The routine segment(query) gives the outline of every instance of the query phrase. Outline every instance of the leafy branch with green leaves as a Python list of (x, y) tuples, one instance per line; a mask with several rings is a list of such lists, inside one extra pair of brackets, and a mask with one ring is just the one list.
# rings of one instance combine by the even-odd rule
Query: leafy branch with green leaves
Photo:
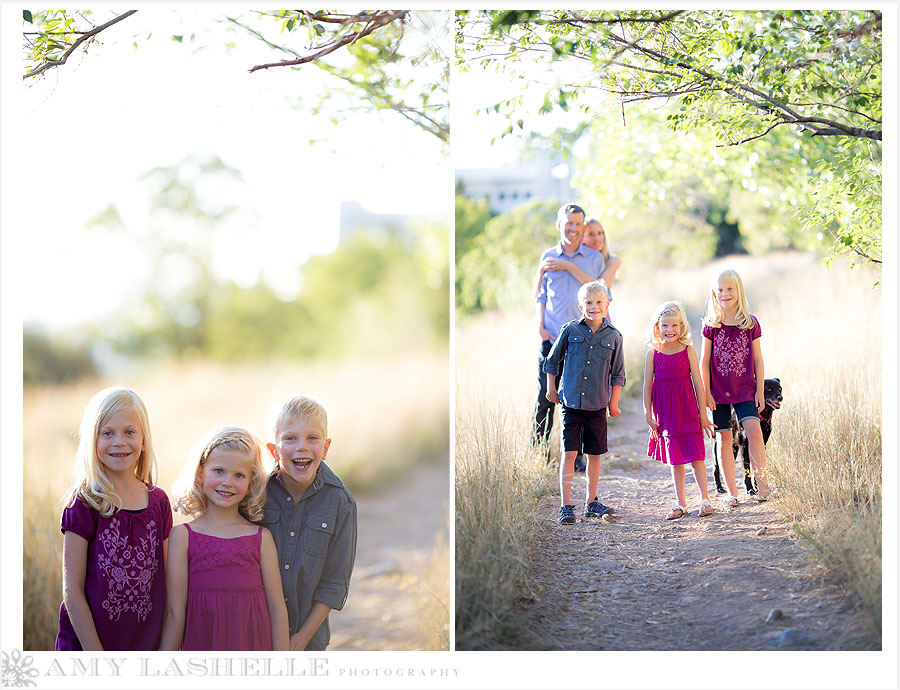
[[(492, 68), (532, 79), (539, 68), (558, 75), (555, 83), (547, 87), (539, 115), (577, 107), (586, 115), (613, 106), (621, 110), (624, 123), (626, 105), (640, 101), (663, 100), (671, 105), (665, 122), (673, 133), (709, 128), (715, 133), (720, 147), (751, 147), (769, 139), (789, 148), (778, 157), (803, 159), (789, 170), (805, 171), (818, 164), (818, 190), (809, 197), (813, 204), (798, 211), (810, 231), (832, 233), (835, 253), (851, 252), (868, 262), (881, 263), (882, 15), (874, 10), (695, 11), (631, 10), (468, 10), (456, 12), (456, 60), (463, 70)], [(498, 102), (493, 109), (520, 118), (521, 98)], [(814, 141), (830, 141), (826, 156)], [(772, 139), (782, 129), (790, 134)]]
[[(312, 64), (333, 78), (335, 86), (324, 91), (313, 108), (318, 113), (323, 104), (345, 97), (346, 109), (358, 111), (392, 111), (446, 146), (449, 140), (449, 57), (441, 46), (448, 30), (448, 13), (432, 11), (413, 12), (406, 10), (367, 10), (351, 13), (328, 10), (273, 10), (251, 12), (248, 17), (228, 16), (214, 20), (239, 31), (287, 57), (279, 61), (265, 62), (248, 67), (250, 73), (280, 67), (296, 69)], [(26, 66), (25, 79), (39, 76), (52, 68), (62, 66), (77, 49), (88, 50), (99, 34), (136, 13), (135, 9), (116, 15), (107, 22), (97, 25), (90, 11), (70, 13), (64, 10), (23, 10), (23, 32)], [(170, 37), (179, 44), (185, 37), (179, 34)], [(269, 36), (273, 27), (281, 34), (276, 37)], [(307, 37), (300, 46), (300, 36)]]

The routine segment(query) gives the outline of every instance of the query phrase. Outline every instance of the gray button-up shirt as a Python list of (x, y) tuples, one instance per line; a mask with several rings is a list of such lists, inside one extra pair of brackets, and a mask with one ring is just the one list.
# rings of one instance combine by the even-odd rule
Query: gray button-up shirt
[[(342, 609), (346, 600), (355, 557), (357, 540), (357, 506), (353, 497), (330, 468), (322, 461), (313, 483), (299, 500), (294, 501), (275, 470), (267, 479), (267, 495), (262, 523), (271, 531), (276, 545), (291, 635), (295, 634), (309, 615), (313, 601), (319, 601), (334, 609)], [(324, 651), (330, 640), (330, 630), (327, 617), (309, 641), (306, 650)]]
[(605, 319), (599, 329), (595, 333), (583, 318), (567, 323), (563, 327), (544, 364), (544, 372), (558, 375), (562, 369), (562, 379), (559, 389), (560, 401), (565, 407), (591, 411), (603, 409), (609, 405), (612, 385), (625, 385), (624, 353), (621, 333)]

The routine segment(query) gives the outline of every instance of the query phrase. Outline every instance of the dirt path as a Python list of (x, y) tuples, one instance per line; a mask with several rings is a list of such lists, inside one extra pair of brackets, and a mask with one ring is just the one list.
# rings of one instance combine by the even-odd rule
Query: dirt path
[[(814, 565), (772, 502), (757, 503), (741, 492), (738, 508), (726, 508), (712, 481), (711, 448), (707, 454), (710, 495), (716, 514), (699, 519), (699, 491), (689, 471), (686, 492), (689, 515), (673, 522), (664, 519), (674, 501), (669, 468), (646, 458), (647, 434), (639, 401), (628, 400), (621, 416), (610, 421), (610, 448), (600, 480), (599, 498), (618, 510), (612, 520), (582, 519), (570, 526), (557, 525), (558, 483), (539, 508), (548, 520), (537, 558), (536, 577), (540, 596), (528, 610), (533, 629), (553, 649), (690, 650), (859, 649), (864, 637), (854, 624), (854, 614), (840, 589), (827, 579), (822, 568)], [(584, 499), (584, 473), (576, 473), (572, 500), (579, 516)], [(782, 611), (782, 617), (766, 622), (773, 608)]]
[[(405, 481), (377, 494), (357, 496), (359, 527), (357, 553), (347, 604), (343, 610), (330, 615), (332, 638), (329, 650), (419, 650), (428, 648), (428, 634), (421, 616), (422, 598), (429, 596), (423, 574), (437, 546), (441, 544), (447, 550), (448, 538), (449, 473), (446, 457), (442, 461), (417, 465), (405, 475)], [(447, 589), (447, 576), (443, 575), (443, 588)]]

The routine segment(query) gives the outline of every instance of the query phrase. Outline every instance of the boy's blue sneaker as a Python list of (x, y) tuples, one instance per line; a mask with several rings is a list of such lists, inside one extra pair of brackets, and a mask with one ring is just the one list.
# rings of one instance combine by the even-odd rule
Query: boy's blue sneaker
[(584, 509), (584, 517), (601, 517), (605, 514), (614, 512), (612, 508), (603, 504), (595, 499), (595, 500), (585, 504)]
[(574, 505), (564, 505), (560, 507), (558, 522), (563, 525), (572, 524), (576, 522), (574, 511)]

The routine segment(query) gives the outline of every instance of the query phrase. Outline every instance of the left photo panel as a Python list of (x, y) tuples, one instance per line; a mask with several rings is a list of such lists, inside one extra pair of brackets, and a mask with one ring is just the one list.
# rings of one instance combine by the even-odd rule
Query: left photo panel
[[(450, 290), (452, 174), (449, 159), (451, 11), (317, 11), (187, 5), (174, 9), (11, 10), (4, 6), (4, 102), (4, 165), (3, 198), (4, 399), (22, 402), (4, 406), (4, 545), (21, 540), (21, 559), (4, 547), (6, 569), (21, 566), (21, 617), (4, 616), (5, 651), (384, 651), (450, 649)], [(4, 610), (17, 610), (18, 588), (4, 572)]]

